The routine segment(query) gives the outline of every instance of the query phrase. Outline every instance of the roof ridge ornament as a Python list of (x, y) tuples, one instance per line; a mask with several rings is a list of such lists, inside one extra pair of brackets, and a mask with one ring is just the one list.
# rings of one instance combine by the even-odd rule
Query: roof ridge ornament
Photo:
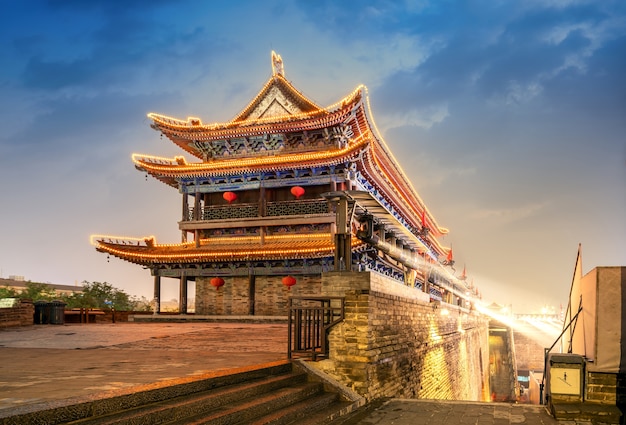
[(272, 49), (271, 55), (273, 76), (280, 75), (284, 77), (284, 67), (282, 57), (274, 51)]

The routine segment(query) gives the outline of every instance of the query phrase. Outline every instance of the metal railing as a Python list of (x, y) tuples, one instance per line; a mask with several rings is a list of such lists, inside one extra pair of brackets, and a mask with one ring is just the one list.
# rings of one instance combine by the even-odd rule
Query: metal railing
[(288, 358), (292, 358), (296, 355), (300, 357), (309, 357), (314, 361), (321, 357), (328, 357), (328, 330), (333, 326), (343, 321), (345, 304), (343, 297), (290, 297), (288, 301), (289, 312), (288, 323)]

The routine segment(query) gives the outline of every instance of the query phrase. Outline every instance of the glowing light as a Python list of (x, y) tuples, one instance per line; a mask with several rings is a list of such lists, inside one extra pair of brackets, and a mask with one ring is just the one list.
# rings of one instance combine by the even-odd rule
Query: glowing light
[(282, 284), (284, 285), (290, 290), (292, 286), (296, 284), (296, 279), (292, 276), (288, 275), (290, 276), (283, 277), (282, 280)]
[[(106, 252), (128, 261), (147, 262), (173, 261), (186, 262), (221, 261), (237, 258), (287, 258), (291, 257), (302, 258), (309, 256), (322, 256), (331, 254), (334, 250), (334, 244), (329, 233), (319, 234), (277, 235), (266, 236), (262, 246), (260, 237), (232, 237), (203, 239), (200, 249), (195, 249), (195, 242), (190, 242), (175, 244), (156, 244), (154, 239), (143, 239), (146, 245), (139, 247), (122, 243), (124, 237), (104, 237), (91, 236), (98, 251)], [(361, 246), (362, 242), (356, 238), (352, 238), (351, 247)], [(285, 246), (275, 246), (282, 241), (295, 242), (293, 241), (302, 241), (298, 243), (289, 243)], [(245, 244), (245, 246), (235, 245), (238, 243)], [(212, 251), (206, 248), (217, 248)], [(133, 238), (138, 241), (142, 239)]]
[[(350, 94), (339, 101), (325, 108), (320, 108), (294, 88), (282, 75), (277, 74), (267, 82), (263, 88), (238, 117), (227, 123), (221, 123), (203, 124), (199, 118), (189, 117), (185, 120), (180, 119), (152, 112), (146, 115), (157, 124), (162, 124), (168, 128), (182, 130), (196, 129), (212, 131), (223, 130), (260, 124), (267, 123), (288, 122), (318, 116), (326, 116), (331, 113), (336, 112), (342, 108), (354, 102), (358, 97), (365, 86), (361, 84)], [(270, 85), (274, 84), (275, 79), (279, 80), (286, 85), (296, 94), (300, 94), (300, 100), (313, 106), (314, 110), (306, 112), (261, 118), (255, 118), (248, 120), (241, 120), (241, 117), (247, 115), (262, 96), (265, 95)]]
[(219, 291), (219, 288), (225, 284), (225, 282), (223, 278), (219, 277), (215, 277), (210, 280), (210, 284), (216, 288), (216, 291)]
[(293, 186), (290, 191), (292, 195), (293, 195), (298, 199), (305, 193), (305, 189), (299, 186)]
[(134, 153), (131, 158), (137, 166), (152, 174), (157, 172), (166, 175), (184, 175), (189, 174), (200, 175), (204, 173), (231, 172), (235, 170), (244, 170), (260, 168), (265, 166), (274, 169), (284, 165), (303, 164), (322, 161), (339, 161), (356, 152), (369, 141), (360, 135), (349, 145), (341, 149), (316, 152), (289, 154), (249, 158), (222, 159), (217, 161), (179, 164), (175, 159), (156, 157)]
[(227, 191), (229, 192), (224, 192), (223, 197), (230, 205), (234, 200), (238, 199), (237, 198), (237, 194), (233, 192)]

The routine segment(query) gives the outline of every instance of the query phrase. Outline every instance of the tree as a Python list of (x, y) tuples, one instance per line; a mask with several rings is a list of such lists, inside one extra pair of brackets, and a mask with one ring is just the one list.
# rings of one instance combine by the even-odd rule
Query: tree
[(1, 287), (0, 290), (0, 299), (3, 298), (15, 298), (19, 297), (19, 293), (14, 289), (7, 286), (5, 287)]
[(26, 287), (19, 295), (19, 299), (30, 299), (33, 301), (37, 301), (41, 300), (46, 301), (50, 301), (56, 298), (58, 298), (54, 289), (47, 285), (42, 283), (28, 281), (26, 283)]
[(129, 311), (135, 310), (150, 311), (149, 302), (144, 298), (140, 299), (130, 296), (122, 290), (116, 288), (106, 282), (92, 282), (82, 281), (83, 287), (82, 293), (75, 293), (64, 298), (68, 308), (92, 308), (124, 310)]

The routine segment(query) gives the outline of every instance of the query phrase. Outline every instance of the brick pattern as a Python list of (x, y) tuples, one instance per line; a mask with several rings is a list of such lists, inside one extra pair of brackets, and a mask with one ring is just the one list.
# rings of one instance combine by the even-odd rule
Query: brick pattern
[(502, 328), (506, 330), (491, 330), (489, 335), (490, 371), (490, 385), (492, 401), (507, 402), (515, 402), (516, 398), (515, 385), (517, 379), (515, 363), (511, 349), (512, 344), (511, 341), (512, 335), (509, 328)]
[(518, 370), (523, 370), (542, 371), (544, 367), (544, 346), (540, 344), (533, 337), (520, 332), (514, 331), (515, 352), (516, 362)]
[(0, 308), (0, 328), (5, 328), (9, 327), (33, 325), (34, 323), (34, 307), (32, 302), (22, 300), (16, 307), (4, 308)]
[(618, 383), (618, 375), (614, 373), (609, 373), (587, 372), (585, 391), (586, 389), (586, 400), (588, 401), (611, 404), (615, 405), (617, 401)]
[[(249, 279), (248, 275), (240, 277), (224, 277), (225, 283), (218, 291), (210, 283), (211, 278), (196, 278), (196, 296), (195, 313), (199, 315), (248, 315), (250, 311), (250, 300)], [(254, 315), (269, 316), (288, 316), (287, 300), (291, 296), (320, 296), (320, 275), (296, 275), (297, 283), (289, 289), (281, 283), (284, 276), (255, 276)]]
[[(424, 301), (422, 296), (402, 295), (401, 285), (389, 279), (386, 283), (392, 294), (383, 292), (385, 286), (379, 283), (384, 276), (367, 272), (357, 273), (329, 273), (324, 275), (322, 285), (323, 295), (346, 295), (346, 319), (330, 331), (329, 340), (330, 351), (329, 360), (322, 361), (321, 368), (369, 400), (382, 397), (420, 398), (470, 400), (487, 400), (489, 392), (489, 371), (488, 322), (486, 318), (451, 306), (433, 308), (433, 304)], [(408, 294), (415, 294), (415, 289), (406, 287)], [(378, 291), (369, 290), (373, 285)]]

